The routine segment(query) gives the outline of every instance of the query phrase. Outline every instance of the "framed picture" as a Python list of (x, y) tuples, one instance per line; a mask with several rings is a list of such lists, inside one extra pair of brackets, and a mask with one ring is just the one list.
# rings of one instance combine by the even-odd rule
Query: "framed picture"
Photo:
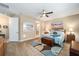
[(25, 22), (23, 25), (23, 30), (26, 31), (33, 31), (34, 30), (33, 23), (29, 22)]
[(55, 29), (63, 29), (63, 22), (53, 22), (55, 23), (51, 23), (52, 28)]

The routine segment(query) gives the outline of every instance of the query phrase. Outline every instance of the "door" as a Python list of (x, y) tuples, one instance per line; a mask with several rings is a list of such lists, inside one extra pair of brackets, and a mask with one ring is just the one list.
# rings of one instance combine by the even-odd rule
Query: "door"
[(13, 17), (15, 18), (10, 18), (9, 23), (9, 41), (18, 41), (19, 39), (19, 18), (17, 17)]

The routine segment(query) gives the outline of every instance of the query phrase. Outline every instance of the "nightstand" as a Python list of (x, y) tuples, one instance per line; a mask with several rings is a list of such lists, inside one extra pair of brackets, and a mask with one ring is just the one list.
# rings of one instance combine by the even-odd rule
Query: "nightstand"
[(65, 42), (72, 43), (70, 42), (75, 41), (75, 35), (73, 34), (67, 34), (67, 41)]

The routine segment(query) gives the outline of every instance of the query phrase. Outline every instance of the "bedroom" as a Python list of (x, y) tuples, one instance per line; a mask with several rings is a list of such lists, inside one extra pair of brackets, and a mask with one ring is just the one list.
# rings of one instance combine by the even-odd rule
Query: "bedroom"
[[(78, 23), (79, 21), (78, 19), (79, 19), (79, 4), (78, 3), (71, 3), (70, 5), (69, 3), (61, 3), (59, 4), (59, 3), (56, 3), (54, 4), (54, 3), (49, 3), (49, 4), (46, 3), (45, 5), (44, 3), (38, 3), (38, 4), (35, 4), (35, 3), (29, 3), (29, 4), (25, 3), (23, 4), (23, 3), (19, 3), (18, 5), (17, 3), (5, 3), (5, 5), (8, 5), (9, 6), (9, 9), (5, 10), (4, 9), (2, 10), (2, 8), (1, 9), (2, 11), (0, 11), (0, 13), (2, 13), (2, 14), (6, 14), (7, 16), (12, 17), (12, 19), (18, 19), (18, 22), (19, 22), (18, 27), (16, 23), (16, 26), (13, 25), (13, 24), (11, 24), (13, 26), (11, 27), (11, 32), (10, 33), (11, 33), (11, 35), (13, 35), (13, 33), (15, 34), (14, 32), (12, 32), (13, 29), (12, 28), (15, 28), (15, 27), (18, 28), (18, 32), (15, 33), (18, 33), (18, 39), (15, 39), (15, 38), (17, 38), (17, 36), (13, 36), (12, 38), (9, 38), (10, 40), (8, 40), (8, 43), (5, 44), (7, 45), (6, 51), (7, 50), (5, 54), (5, 57), (6, 55), (10, 56), (10, 55), (13, 56), (14, 55), (14, 56), (17, 56), (20, 55), (21, 56), (23, 55), (23, 56), (31, 56), (32, 55), (32, 56), (70, 56), (70, 55), (79, 55), (79, 53), (77, 53), (79, 51), (79, 49), (77, 49), (77, 48), (79, 48), (79, 47), (78, 47), (79, 45), (78, 45), (79, 43), (78, 42), (79, 42), (79, 38), (78, 35), (79, 35), (79, 26), (78, 27), (79, 23)], [(46, 12), (45, 13), (43, 9), (45, 9)], [(46, 12), (50, 12), (50, 13), (46, 13)], [(41, 15), (44, 17), (41, 17)], [(42, 13), (43, 11), (44, 13)], [(42, 14), (44, 14), (43, 16)], [(35, 51), (36, 53), (34, 53)], [(30, 6), (28, 7), (28, 6)], [(40, 6), (38, 7), (38, 6)], [(26, 11), (26, 10), (28, 10)], [(9, 35), (10, 36), (10, 34)], [(76, 48), (74, 49), (74, 48)], [(30, 8), (29, 8), (30, 7)], [(52, 12), (51, 12), (52, 11)], [(41, 13), (42, 13), (42, 14)], [(52, 14), (51, 14), (52, 13)], [(46, 14), (46, 15), (45, 15)], [(16, 21), (17, 22), (17, 21)], [(9, 22), (8, 22), (9, 23)], [(17, 26), (17, 27), (16, 27)], [(10, 28), (10, 27), (9, 27)], [(9, 30), (10, 31), (10, 30)], [(16, 30), (15, 30), (16, 31)], [(13, 38), (14, 38), (14, 39)], [(76, 44), (76, 45), (75, 44)], [(75, 45), (75, 46), (74, 45)], [(73, 46), (74, 46), (74, 47)], [(75, 50), (76, 49), (76, 50)]]

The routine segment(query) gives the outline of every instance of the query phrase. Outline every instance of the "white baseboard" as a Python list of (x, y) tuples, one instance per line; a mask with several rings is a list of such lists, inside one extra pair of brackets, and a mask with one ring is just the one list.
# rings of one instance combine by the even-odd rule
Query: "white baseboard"
[(29, 38), (28, 38), (16, 41), (9, 41), (9, 40), (5, 43), (16, 42), (17, 43), (26, 41), (34, 39), (39, 37), (41, 36), (35, 36), (37, 37)]
[(32, 38), (28, 38), (21, 40), (19, 41), (22, 42), (34, 39), (39, 37), (41, 36), (37, 36)]

